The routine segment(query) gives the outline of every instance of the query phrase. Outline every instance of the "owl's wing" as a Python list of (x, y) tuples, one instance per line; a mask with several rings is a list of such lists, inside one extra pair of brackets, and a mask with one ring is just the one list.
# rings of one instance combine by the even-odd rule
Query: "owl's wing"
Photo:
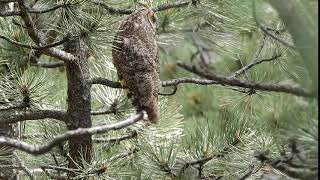
[(158, 61), (159, 56), (158, 49), (154, 43), (155, 42), (145, 42), (138, 38), (134, 37), (129, 37), (131, 38), (124, 38), (123, 41), (123, 52), (126, 52), (126, 59), (127, 63), (131, 65), (131, 67), (135, 69), (135, 71), (144, 71), (144, 72), (157, 70), (155, 71), (159, 74), (159, 59)]

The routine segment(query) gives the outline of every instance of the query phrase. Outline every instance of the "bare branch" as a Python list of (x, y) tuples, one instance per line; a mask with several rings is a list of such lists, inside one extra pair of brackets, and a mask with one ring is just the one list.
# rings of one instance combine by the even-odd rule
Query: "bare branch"
[(154, 13), (155, 12), (171, 9), (174, 8), (178, 8), (187, 6), (192, 3), (192, 0), (188, 0), (190, 1), (185, 1), (172, 3), (168, 3), (162, 4), (154, 8), (153, 9)]
[(35, 64), (31, 64), (34, 66), (45, 68), (57, 68), (62, 67), (64, 66), (64, 62), (58, 62), (44, 63), (39, 62)]
[[(94, 4), (101, 6), (109, 12), (109, 13), (114, 14), (131, 14), (134, 10), (132, 9), (118, 8), (110, 6), (107, 4), (99, 0), (95, 1), (96, 0), (92, 1)], [(162, 4), (154, 8), (151, 9), (155, 12), (157, 12), (162, 11), (174, 8), (178, 8), (187, 6), (195, 1), (193, 0), (188, 0), (190, 1), (185, 1), (172, 3), (168, 3)]]
[(57, 9), (64, 7), (67, 7), (75, 4), (67, 3), (65, 4), (61, 4), (51, 7), (47, 9), (31, 9), (27, 12), (32, 13), (41, 14), (56, 10)]
[(37, 155), (43, 154), (49, 151), (54, 147), (62, 142), (63, 142), (71, 138), (72, 138), (85, 135), (90, 135), (108, 132), (108, 131), (121, 129), (123, 128), (131, 125), (142, 119), (143, 115), (143, 113), (139, 113), (139, 114), (133, 116), (125, 120), (116, 123), (111, 125), (107, 125), (99, 126), (91, 128), (79, 128), (75, 130), (71, 130), (66, 132), (63, 134), (57, 136), (52, 140), (48, 143), (43, 145), (31, 145), (29, 144), (16, 139), (0, 136), (0, 145), (11, 147), (28, 153), (30, 154)]
[(99, 0), (97, 1), (91, 1), (95, 4), (101, 6), (109, 12), (109, 13), (114, 14), (130, 14), (135, 10), (131, 9), (123, 9), (110, 6), (103, 2)]
[(253, 16), (256, 23), (259, 28), (267, 35), (277, 41), (284, 45), (284, 46), (289, 47), (293, 49), (297, 49), (296, 48), (295, 46), (290, 44), (282, 39), (281, 39), (278, 37), (274, 35), (268, 31), (268, 28), (264, 27), (258, 19), (256, 12), (256, 10), (255, 1), (252, 1), (253, 5)]
[(67, 41), (69, 40), (69, 38), (65, 38), (59, 41), (55, 42), (54, 43), (43, 46), (36, 46), (29, 44), (31, 45), (21, 43), (13, 40), (8, 37), (4, 36), (5, 35), (0, 35), (0, 39), (3, 39), (12, 44), (17, 46), (25, 48), (38, 50), (42, 50), (54, 47), (61, 45)]
[(136, 137), (138, 135), (136, 131), (134, 131), (129, 134), (124, 136), (111, 138), (105, 139), (107, 138), (95, 138), (94, 137), (93, 142), (98, 143), (116, 143), (126, 140)]
[[(28, 7), (26, 5), (24, 0), (17, 0), (18, 2), (21, 14), (21, 16), (25, 24), (25, 26), (29, 35), (34, 42), (40, 47), (45, 47), (46, 45), (46, 43), (37, 29), (35, 24), (32, 19), (31, 15), (30, 15)], [(66, 61), (72, 61), (78, 58), (76, 57), (70, 53), (68, 53), (59, 49), (55, 48), (46, 48), (40, 50), (44, 52), (43, 53), (49, 56), (54, 57), (61, 60)]]
[(174, 88), (172, 92), (170, 93), (158, 93), (158, 95), (165, 96), (172, 96), (173, 95), (177, 92), (178, 88), (177, 86), (174, 86)]
[(79, 172), (82, 170), (76, 169), (67, 168), (58, 166), (45, 165), (40, 166), (41, 169), (50, 169), (58, 171), (71, 172)]
[(260, 64), (264, 62), (269, 62), (277, 59), (282, 56), (280, 55), (282, 54), (278, 54), (270, 58), (262, 59), (258, 61), (253, 61), (247, 65), (243, 67), (237, 71), (236, 71), (233, 75), (229, 76), (234, 78), (242, 74), (256, 65)]
[(99, 84), (114, 88), (122, 88), (120, 83), (109, 80), (104, 78), (96, 77), (97, 78), (92, 78), (91, 83), (92, 84)]
[(23, 162), (17, 154), (15, 151), (13, 154), (17, 162), (17, 163), (21, 168), (29, 177), (31, 180), (34, 180), (35, 179), (30, 170), (25, 166)]
[(1, 113), (0, 120), (0, 124), (10, 124), (23, 121), (30, 120), (46, 119), (47, 118), (54, 119), (62, 121), (65, 121), (65, 117), (66, 113), (64, 111), (50, 110), (30, 110), (26, 111), (17, 111), (19, 112), (13, 111), (5, 111)]
[(24, 103), (17, 103), (11, 104), (13, 103), (9, 102), (5, 104), (0, 106), (0, 111), (3, 111), (15, 109), (22, 109), (28, 107), (28, 104)]
[(263, 91), (279, 92), (291, 94), (299, 96), (308, 97), (316, 97), (317, 95), (310, 92), (302, 88), (294, 86), (269, 83), (259, 83), (251, 81), (247, 81), (225, 76), (212, 73), (203, 72), (203, 71), (196, 67), (195, 66), (182, 63), (178, 63), (178, 66), (183, 68), (184, 69), (196, 74), (207, 79), (209, 79), (215, 81), (219, 84), (222, 84), (231, 86), (235, 86), (245, 88), (253, 89)]
[(218, 84), (217, 81), (204, 79), (190, 78), (179, 78), (170, 80), (162, 81), (162, 85), (163, 87), (172, 86), (177, 86), (178, 84), (187, 83), (192, 84), (207, 85)]
[(15, 16), (20, 16), (21, 15), (20, 11), (15, 11), (17, 10), (11, 11), (7, 11), (9, 10), (1, 12), (0, 13), (0, 17), (4, 17)]

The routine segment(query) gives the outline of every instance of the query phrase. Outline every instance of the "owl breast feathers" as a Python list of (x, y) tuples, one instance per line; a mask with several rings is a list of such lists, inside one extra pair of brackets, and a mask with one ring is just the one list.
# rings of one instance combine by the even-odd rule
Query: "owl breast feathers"
[(147, 112), (149, 121), (153, 123), (158, 123), (159, 119), (159, 114), (157, 105), (158, 95), (161, 83), (159, 76), (159, 54), (157, 44), (155, 38), (155, 15), (153, 11), (146, 7), (137, 10), (128, 16), (121, 24), (115, 38), (112, 51), (113, 63), (117, 71), (118, 75), (123, 87), (129, 91), (127, 95), (138, 112), (145, 110)]

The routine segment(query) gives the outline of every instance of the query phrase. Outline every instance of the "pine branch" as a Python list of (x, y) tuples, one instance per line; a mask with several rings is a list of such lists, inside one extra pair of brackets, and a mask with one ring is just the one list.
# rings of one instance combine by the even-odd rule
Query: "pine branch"
[(242, 80), (212, 73), (205, 72), (196, 67), (192, 65), (182, 63), (178, 63), (178, 66), (186, 70), (205, 78), (211, 80), (216, 81), (218, 85), (219, 84), (220, 84), (239, 87), (246, 88), (263, 91), (278, 92), (286, 93), (304, 97), (317, 97), (317, 95), (310, 92), (302, 88), (294, 86), (288, 85), (284, 85), (269, 83), (259, 83), (251, 81)]
[(8, 42), (16, 46), (24, 48), (39, 50), (42, 50), (47, 49), (61, 45), (69, 40), (69, 38), (65, 38), (59, 41), (43, 46), (36, 46), (29, 44), (31, 45), (21, 43), (11, 39), (12, 38), (7, 37), (3, 35), (0, 35), (0, 39), (6, 40)]
[[(34, 42), (40, 47), (46, 46), (46, 43), (42, 36), (37, 29), (35, 23), (34, 23), (26, 5), (24, 0), (17, 0), (17, 2), (18, 2), (21, 14), (21, 16), (25, 24), (25, 26), (29, 35)], [(65, 61), (72, 61), (78, 58), (76, 57), (71, 54), (56, 48), (48, 48), (40, 50), (47, 55)]]
[(125, 120), (116, 123), (111, 125), (107, 125), (99, 126), (91, 128), (79, 128), (75, 130), (71, 130), (66, 132), (63, 134), (57, 136), (52, 140), (48, 143), (43, 145), (33, 145), (23, 142), (19, 140), (2, 136), (0, 136), (0, 145), (11, 147), (28, 153), (30, 154), (37, 155), (43, 154), (48, 152), (54, 147), (62, 142), (72, 138), (81, 136), (86, 135), (91, 135), (103, 133), (113, 130), (118, 130), (131, 125), (137, 122), (143, 118), (143, 113), (139, 113), (139, 114), (133, 116)]
[(65, 121), (65, 118), (66, 112), (62, 111), (52, 110), (35, 110), (31, 109), (27, 111), (22, 110), (22, 111), (15, 112), (17, 111), (5, 111), (1, 113), (0, 120), (0, 124), (12, 124), (18, 122), (20, 122), (30, 120), (36, 120), (49, 118), (50, 119), (54, 119), (62, 121)]

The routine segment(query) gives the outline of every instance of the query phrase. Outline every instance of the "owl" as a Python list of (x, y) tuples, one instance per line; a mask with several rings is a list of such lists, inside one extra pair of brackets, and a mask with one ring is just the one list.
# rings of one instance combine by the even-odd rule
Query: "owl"
[(116, 69), (122, 87), (127, 90), (127, 96), (131, 101), (137, 112), (146, 111), (149, 121), (156, 124), (159, 120), (159, 114), (157, 105), (158, 95), (161, 84), (159, 75), (160, 71), (159, 60), (159, 52), (155, 37), (157, 19), (155, 13), (146, 5), (142, 5), (122, 21), (114, 39), (112, 51), (113, 63)]

